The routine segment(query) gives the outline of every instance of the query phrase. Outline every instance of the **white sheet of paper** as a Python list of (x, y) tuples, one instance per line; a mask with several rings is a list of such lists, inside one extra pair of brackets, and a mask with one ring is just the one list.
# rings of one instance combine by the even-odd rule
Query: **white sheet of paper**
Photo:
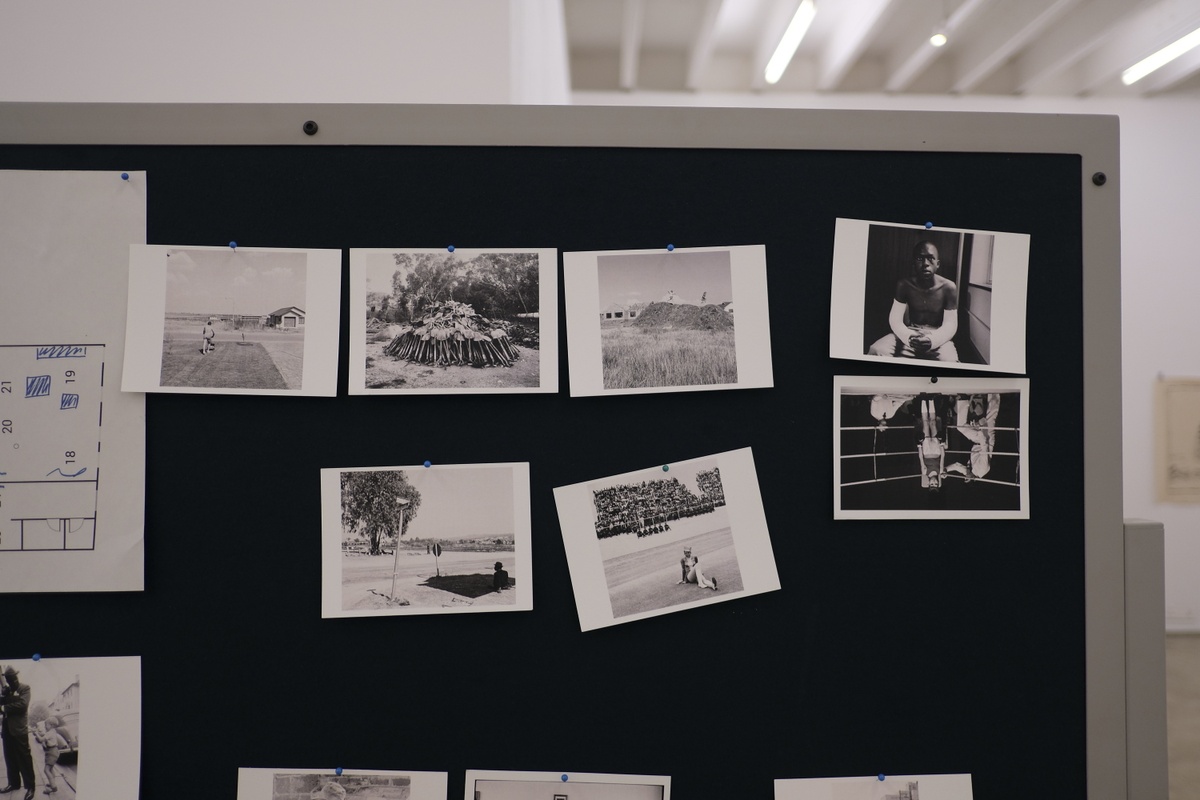
[[(318, 250), (147, 245), (128, 249), (129, 291), (123, 391), (222, 394), (336, 396), (340, 317), (341, 251)], [(204, 328), (211, 319), (211, 352), (204, 353)]]
[[(321, 470), (322, 618), (520, 611), (533, 609), (529, 472), (529, 463), (510, 463), (385, 467), (330, 468)], [(401, 499), (414, 489), (419, 499), (415, 514), (410, 515), (398, 547), (384, 554), (371, 555), (365, 529), (346, 530), (342, 523), (341, 475), (384, 478), (400, 472), (411, 489), (398, 489), (394, 495)], [(492, 591), (497, 561), (508, 574), (511, 588)], [(376, 494), (381, 490), (369, 486), (368, 491)]]
[[(945, 363), (923, 358), (919, 363), (930, 368), (951, 367), (957, 369), (1014, 373), (1025, 373), (1027, 286), (1030, 244), (1029, 234), (952, 228), (934, 228), (937, 233), (956, 234), (960, 242), (970, 235), (975, 243), (977, 266), (973, 269), (970, 281), (960, 283), (958, 300), (959, 308), (970, 307), (967, 326), (960, 324), (959, 335), (976, 338), (987, 363)], [(840, 218), (836, 220), (830, 318), (830, 357), (879, 362), (918, 363), (913, 359), (868, 354), (864, 338), (867, 294), (894, 298), (897, 280), (912, 273), (908, 248), (895, 259), (901, 263), (878, 265), (880, 253), (871, 253), (868, 246), (872, 228), (892, 230), (914, 244), (928, 237), (929, 230), (922, 226)], [(959, 253), (942, 253), (939, 274), (955, 282), (958, 276), (946, 274), (951, 263), (963, 268)], [(879, 324), (886, 331), (889, 304), (878, 308)], [(868, 287), (868, 261), (878, 266), (877, 276)], [(977, 294), (973, 304), (964, 296), (968, 290)]]
[[(88, 658), (52, 658), (9, 660), (0, 663), (13, 666), (19, 673), (18, 680), (31, 688), (31, 731), (37, 728), (34, 707), (44, 704), (60, 724), (57, 729), (69, 745), (73, 739), (78, 748), (78, 761), (73, 764), (60, 756), (57, 773), (69, 780), (78, 797), (135, 798), (139, 796), (141, 739), (141, 657), (92, 657)], [(40, 765), (44, 763), (43, 748), (31, 733), (30, 738), (39, 798), (46, 783)], [(61, 782), (59, 797), (64, 794)]]
[[(885, 376), (834, 376), (834, 519), (1029, 519), (1029, 379), (996, 377), (964, 378), (941, 377), (935, 384), (928, 378)], [(941, 437), (946, 450), (944, 465), (949, 468), (935, 493), (921, 480), (921, 461), (916, 447), (920, 412), (914, 408), (920, 394), (941, 398), (933, 404), (946, 410)], [(1001, 417), (990, 426), (991, 446), (985, 448), (979, 434), (988, 428), (985, 422), (968, 423), (964, 415), (961, 437), (950, 433), (958, 428), (960, 400), (975, 394), (985, 398), (994, 393), (1003, 400), (999, 406)], [(961, 414), (967, 415), (966, 400), (961, 401)], [(974, 472), (970, 474), (953, 470), (966, 470), (969, 464)], [(879, 423), (881, 415), (887, 419), (881, 431)]]
[(882, 781), (879, 776), (795, 779), (776, 779), (774, 783), (775, 789), (775, 800), (897, 800), (901, 797), (924, 800), (972, 800), (973, 792), (970, 774), (884, 776)]
[[(701, 458), (660, 466), (553, 489), (581, 626), (584, 631), (780, 589), (779, 582), (751, 450), (746, 448)], [(614, 533), (613, 518), (638, 506), (632, 494), (644, 483), (658, 485), (662, 518), (650, 519), (635, 532)], [(684, 495), (676, 488), (680, 483), (696, 498), (717, 495), (700, 491), (701, 484), (710, 486), (715, 471), (726, 505), (673, 520), (663, 497)], [(682, 584), (684, 547), (699, 561), (700, 573), (707, 581), (716, 578), (716, 589), (707, 587), (691, 576)], [(602, 504), (612, 512), (600, 511)]]
[[(238, 769), (238, 785), (237, 800), (277, 800), (299, 796), (319, 798), (323, 795), (310, 793), (332, 783), (346, 788), (378, 786), (383, 787), (395, 787), (392, 791), (408, 788), (407, 800), (445, 800), (447, 794), (448, 773), (429, 771), (343, 769), (340, 776), (332, 769), (299, 769), (245, 768)], [(336, 791), (329, 796), (338, 796)]]
[(527, 800), (531, 798), (550, 800), (563, 796), (572, 800), (670, 800), (671, 777), (665, 776), (589, 773), (532, 772), (486, 770), (466, 770), (464, 800)]
[(0, 300), (0, 592), (139, 591), (144, 587), (143, 551), (145, 460), (145, 395), (121, 392), (129, 246), (145, 241), (146, 173), (93, 172), (1, 171), (0, 176), (0, 273), (6, 277)]
[[(350, 364), (348, 390), (350, 394), (477, 394), (554, 393), (558, 391), (558, 337), (557, 250), (533, 248), (459, 248), (450, 253), (444, 249), (394, 248), (350, 249)], [(538, 277), (537, 297), (528, 299), (529, 311), (538, 315), (520, 318), (522, 323), (539, 329), (539, 348), (532, 348), (511, 340), (521, 355), (511, 367), (428, 366), (399, 360), (380, 352), (403, 327), (399, 324), (382, 324), (368, 331), (369, 293), (391, 294), (393, 275), (399, 271), (406, 280), (409, 269), (397, 267), (396, 254), (431, 257), (461, 264), (461, 270), (473, 269), (480, 276), (496, 275), (500, 279), (510, 279), (480, 258), (489, 254), (529, 254), (536, 260)], [(368, 370), (371, 374), (372, 386), (367, 385)]]
[[(773, 387), (764, 245), (657, 250), (571, 252), (563, 254), (570, 386), (571, 396), (608, 395)], [(711, 355), (711, 343), (721, 331), (689, 329), (689, 323), (666, 319), (670, 315), (647, 308), (658, 301), (677, 306), (696, 318), (708, 304), (727, 313), (734, 336), (733, 354)], [(671, 346), (677, 360), (670, 374), (659, 373), (638, 358), (658, 339)], [(604, 373), (605, 347), (609, 348), (617, 366)], [(629, 315), (631, 306), (635, 314), (650, 309), (643, 322)]]

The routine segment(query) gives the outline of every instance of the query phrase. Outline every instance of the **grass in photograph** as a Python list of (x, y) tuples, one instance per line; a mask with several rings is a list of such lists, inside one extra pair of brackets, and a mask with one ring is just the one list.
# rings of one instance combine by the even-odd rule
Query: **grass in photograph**
[(668, 330), (632, 327), (603, 328), (601, 333), (602, 349), (603, 384), (605, 389), (732, 384), (737, 383), (736, 350), (733, 330)]
[(261, 389), (271, 390), (289, 388), (266, 349), (259, 342), (221, 342), (207, 355), (201, 354), (198, 338), (164, 340), (160, 385), (179, 387)]

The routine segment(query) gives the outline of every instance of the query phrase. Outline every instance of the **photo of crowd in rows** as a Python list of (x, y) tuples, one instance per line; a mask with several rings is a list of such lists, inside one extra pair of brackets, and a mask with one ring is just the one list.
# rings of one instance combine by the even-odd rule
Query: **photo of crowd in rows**
[(840, 378), (835, 378), (835, 492), (837, 517), (1028, 517), (1026, 421), (1028, 381), (1024, 379), (944, 379), (935, 384), (924, 378)]
[(615, 482), (604, 481), (592, 484), (595, 524), (613, 615), (618, 618), (671, 606), (694, 603), (724, 593), (740, 592), (743, 586), (726, 507), (720, 470), (714, 459), (702, 459), (664, 471), (660, 468), (644, 471), (634, 480), (624, 477)]
[(749, 449), (668, 464), (554, 489), (583, 629), (696, 607), (779, 587)]

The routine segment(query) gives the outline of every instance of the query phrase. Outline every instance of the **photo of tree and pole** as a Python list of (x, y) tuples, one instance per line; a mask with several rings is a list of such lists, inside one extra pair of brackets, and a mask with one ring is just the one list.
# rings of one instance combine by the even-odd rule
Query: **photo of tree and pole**
[(669, 252), (600, 255), (597, 259), (603, 388), (614, 389), (736, 384), (738, 380), (736, 357), (730, 254), (727, 250), (683, 253)]
[(468, 258), (452, 251), (371, 252), (365, 257), (366, 297), (365, 388), (381, 390), (437, 388), (454, 389), (503, 388), (536, 388), (540, 385), (539, 254), (535, 252), (477, 252)]
[(530, 578), (517, 572), (513, 465), (501, 464), (448, 468), (373, 468), (342, 471), (338, 474), (342, 533), (340, 544), (342, 611), (360, 611), (438, 609), (468, 610), (496, 606), (516, 605), (516, 582)]
[(270, 252), (217, 249), (180, 249), (167, 251), (165, 299), (160, 384), (164, 387), (222, 388), (278, 390), (301, 390), (303, 378), (307, 256), (304, 252)]

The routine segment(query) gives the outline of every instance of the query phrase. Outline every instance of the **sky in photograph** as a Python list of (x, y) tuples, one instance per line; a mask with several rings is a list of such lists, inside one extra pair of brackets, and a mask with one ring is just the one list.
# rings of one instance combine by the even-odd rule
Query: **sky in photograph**
[(647, 303), (659, 301), (672, 289), (685, 303), (699, 305), (701, 297), (706, 294), (705, 304), (717, 304), (733, 300), (729, 251), (681, 252), (664, 251), (660, 253), (621, 254), (597, 256), (597, 264), (600, 311), (614, 303), (625, 306), (635, 303)]
[[(53, 659), (44, 659), (37, 662), (29, 660), (24, 661), (4, 662), (0, 670), (11, 664), (18, 672), (18, 678), (21, 683), (29, 685), (31, 690), (31, 708), (39, 703), (48, 705), (66, 688), (78, 678), (77, 672), (57, 668)], [(82, 696), (83, 689), (81, 684), (81, 708), (84, 702)]]
[[(392, 278), (398, 268), (392, 251), (367, 253), (364, 260), (364, 268), (367, 292), (379, 292), (390, 295), (392, 291)], [(432, 251), (428, 250), (403, 250), (394, 252), (415, 254), (420, 253), (435, 252), (442, 256), (452, 256), (464, 263), (479, 254), (479, 251), (472, 251), (468, 254), (470, 258), (464, 256), (461, 250), (452, 254), (443, 250)]]
[(410, 482), (421, 494), (421, 505), (409, 526), (405, 537), (424, 538), (450, 538), (511, 535), (514, 531), (513, 471), (511, 467), (472, 466), (452, 469), (423, 468), (403, 470)]
[(228, 248), (208, 250), (169, 250), (166, 260), (166, 287), (165, 312), (170, 313), (265, 315), (281, 308), (295, 306), (303, 310), (306, 306), (306, 276), (307, 254), (303, 252), (265, 252)]

